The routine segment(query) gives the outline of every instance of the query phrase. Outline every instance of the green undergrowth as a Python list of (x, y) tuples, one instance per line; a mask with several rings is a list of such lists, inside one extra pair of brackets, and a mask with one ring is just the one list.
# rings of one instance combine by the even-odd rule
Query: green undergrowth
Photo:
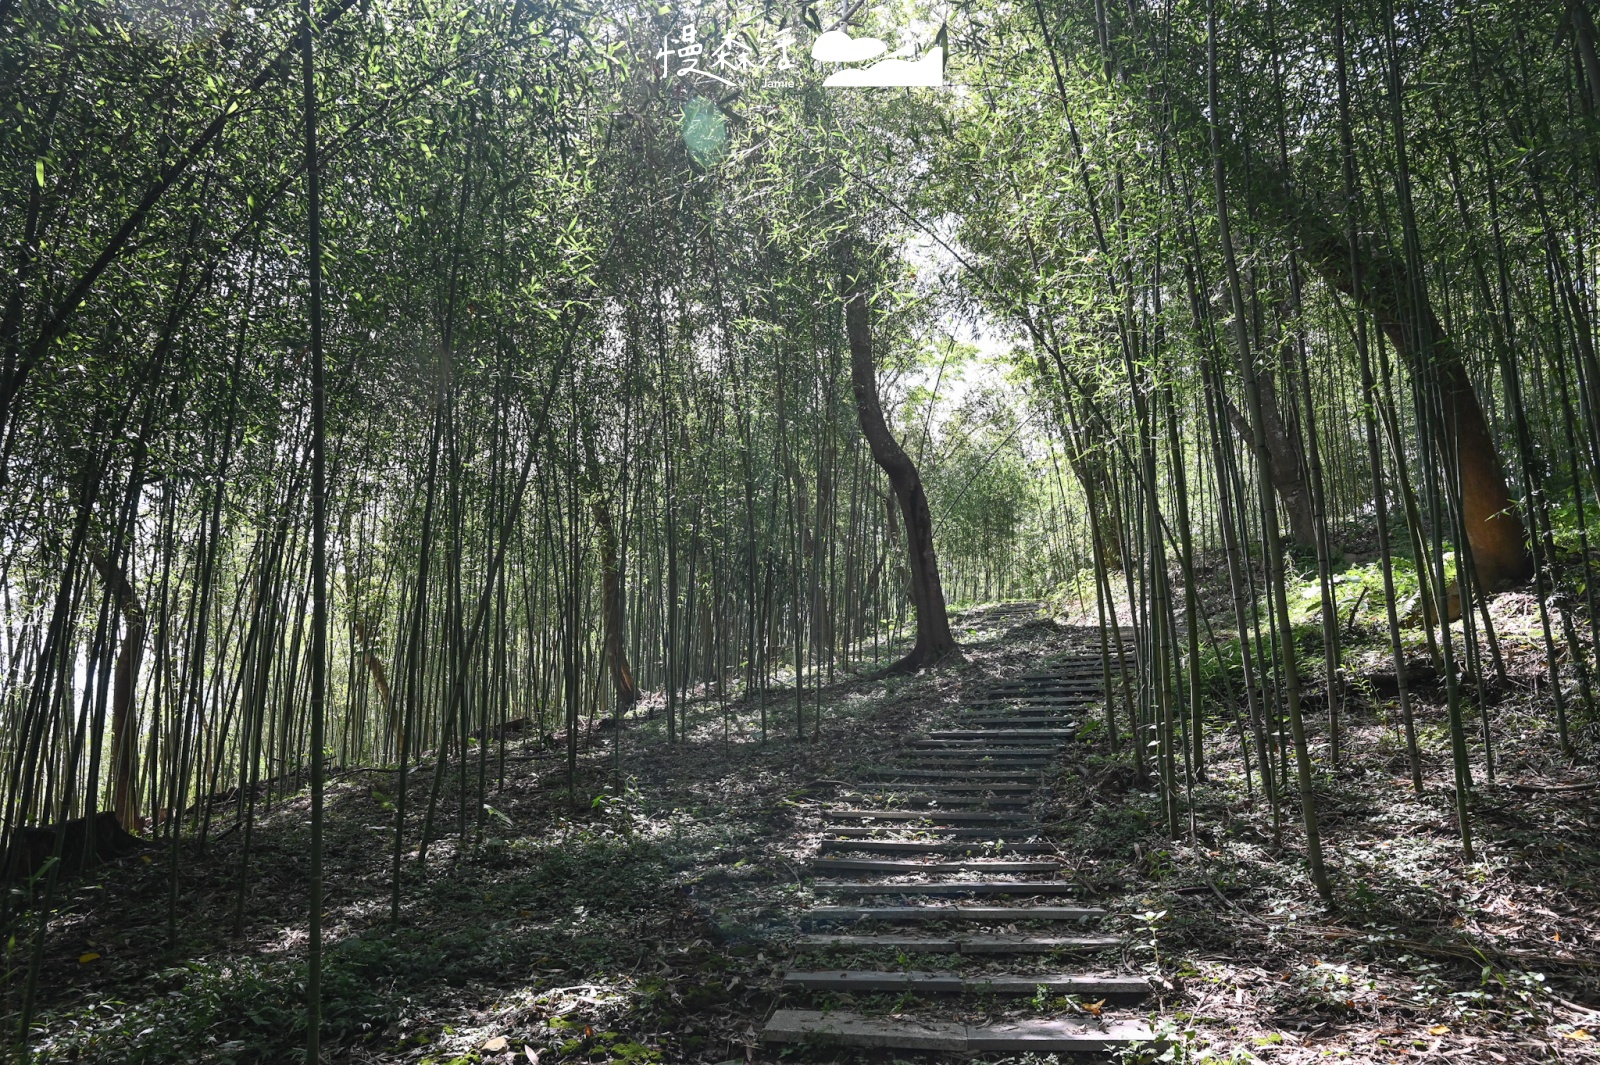
[[(672, 839), (648, 839), (605, 831), (581, 831), (558, 841), (495, 840), (473, 853), (446, 874), (409, 886), (399, 925), (380, 924), (327, 944), (323, 972), (325, 1038), (334, 1043), (384, 1043), (384, 1033), (431, 991), (494, 982), (514, 973), (538, 984), (537, 970), (555, 961), (564, 970), (605, 971), (637, 960), (638, 948), (626, 933), (631, 917), (647, 912), (675, 890)], [(304, 1038), (304, 963), (299, 957), (247, 955), (196, 959), (160, 971), (147, 982), (140, 997), (104, 997), (40, 1019), (39, 1061), (116, 1059), (132, 1062), (193, 1061), (292, 1061)]]
[[(769, 743), (759, 742), (759, 707), (696, 693), (675, 743), (667, 740), (664, 715), (629, 723), (619, 764), (611, 736), (581, 756), (574, 804), (569, 805), (564, 760), (532, 739), (510, 754), (506, 789), (489, 794), (482, 843), (473, 843), (473, 811), (458, 814), (459, 777), (446, 776), (440, 819), (426, 870), (405, 855), (400, 922), (388, 921), (394, 806), (387, 777), (357, 776), (330, 786), (323, 989), (324, 1043), (338, 1059), (454, 1065), (536, 1056), (542, 1065), (727, 1060), (769, 1005), (777, 982), (767, 940), (810, 895), (795, 872), (804, 859), (787, 853), (791, 823), (814, 807), (827, 788), (820, 779), (840, 770), (868, 734), (893, 742), (877, 715), (925, 714), (946, 679), (935, 676), (860, 678), (841, 673), (838, 684), (804, 691), (805, 740), (796, 742), (793, 691), (776, 691), (767, 708)], [(34, 1060), (277, 1065), (303, 1059), (306, 797), (299, 794), (264, 812), (256, 833), (244, 938), (229, 935), (238, 887), (239, 835), (183, 857), (178, 944), (166, 946), (164, 920), (165, 862), (122, 862), (69, 889), (55, 913), (33, 1038)], [(406, 842), (415, 846), (422, 811), (414, 804)], [(609, 785), (619, 765), (629, 783), (619, 790)], [(86, 945), (97, 959), (74, 966)]]
[[(1591, 776), (1595, 729), (1575, 723), (1576, 760), (1561, 757), (1548, 698), (1516, 677), (1537, 668), (1527, 642), (1506, 641), (1514, 681), (1486, 710), (1500, 776), (1490, 783), (1481, 754), (1482, 710), (1469, 705), (1467, 719), (1476, 786), (1471, 812), (1477, 852), (1471, 864), (1463, 862), (1450, 790), (1450, 734), (1442, 694), (1426, 684), (1413, 694), (1427, 790), (1412, 793), (1395, 703), (1356, 678), (1342, 716), (1344, 757), (1336, 768), (1328, 760), (1325, 711), (1316, 703), (1307, 710), (1314, 788), (1335, 901), (1319, 900), (1306, 875), (1299, 803), (1289, 783), (1278, 830), (1264, 800), (1251, 742), (1252, 783), (1247, 786), (1236, 726), (1224, 699), (1224, 669), (1236, 699), (1242, 694), (1236, 638), (1205, 660), (1206, 779), (1183, 778), (1178, 838), (1171, 837), (1154, 782), (1139, 783), (1126, 753), (1110, 756), (1098, 729), (1093, 751), (1080, 752), (1052, 811), (1053, 834), (1079, 877), (1133, 930), (1135, 962), (1174, 985), (1162, 1014), (1183, 1039), (1171, 1060), (1271, 1059), (1315, 1040), (1316, 1054), (1334, 1060), (1386, 1060), (1440, 1049), (1475, 1060), (1542, 1061), (1578, 1055), (1593, 1045), (1594, 1027), (1566, 1003), (1593, 1004), (1600, 995), (1600, 972), (1587, 948), (1600, 931), (1593, 870), (1600, 867), (1597, 797), (1591, 792), (1515, 790), (1507, 783), (1545, 776)], [(1387, 660), (1387, 634), (1358, 626), (1345, 644), (1346, 661)], [(1303, 650), (1320, 654), (1320, 633), (1296, 631)], [(1420, 630), (1412, 630), (1407, 649), (1421, 655)]]
[[(477, 1061), (496, 1031), (510, 1030), (546, 1060), (656, 1062), (705, 1040), (689, 1031), (665, 1037), (675, 1023), (661, 1005), (685, 987), (679, 966), (704, 975), (722, 963), (721, 953), (700, 944), (686, 920), (688, 900), (708, 863), (736, 852), (752, 832), (715, 801), (663, 806), (631, 787), (619, 794), (605, 791), (575, 815), (562, 813), (559, 801), (534, 816), (492, 818), (497, 835), (452, 857), (442, 841), (426, 874), (407, 862), (400, 923), (389, 924), (386, 845), (380, 844), (332, 874), (323, 973), (324, 1042), (343, 1055), (359, 1050), (371, 1060), (408, 1060), (438, 1065)], [(246, 941), (229, 940), (222, 922), (231, 912), (231, 880), (196, 887), (175, 962), (140, 966), (133, 954), (162, 952), (151, 928), (81, 969), (103, 977), (79, 993), (55, 987), (35, 1023), (35, 1061), (279, 1063), (301, 1060), (305, 1036), (300, 884), (291, 885), (277, 930), (256, 925)], [(361, 833), (365, 810), (382, 802), (346, 792), (333, 803), (335, 832)], [(269, 870), (278, 846), (295, 849), (302, 822), (264, 826), (258, 867)], [(152, 874), (150, 865), (106, 869), (106, 886)], [(688, 996), (691, 1008), (709, 1001), (706, 982)], [(662, 970), (653, 984), (640, 966)], [(256, 904), (274, 901), (257, 887)], [(341, 847), (334, 862), (351, 858)]]

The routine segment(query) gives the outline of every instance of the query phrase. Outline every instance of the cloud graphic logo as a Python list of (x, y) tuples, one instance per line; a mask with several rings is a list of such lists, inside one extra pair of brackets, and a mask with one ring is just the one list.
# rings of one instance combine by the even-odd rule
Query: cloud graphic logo
[(931, 48), (920, 58), (914, 61), (898, 59), (886, 59), (866, 68), (854, 68), (841, 70), (829, 75), (824, 82), (825, 86), (887, 87), (936, 87), (944, 85), (943, 48), (936, 46)]
[(823, 33), (816, 38), (811, 51), (811, 58), (817, 62), (832, 63), (857, 62), (873, 59), (884, 53), (888, 47), (884, 41), (874, 38), (852, 38), (842, 30), (832, 30)]

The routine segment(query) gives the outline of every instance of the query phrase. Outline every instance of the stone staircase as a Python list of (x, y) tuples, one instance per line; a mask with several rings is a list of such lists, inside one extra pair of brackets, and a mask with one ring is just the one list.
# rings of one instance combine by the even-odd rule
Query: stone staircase
[[(810, 865), (813, 891), (823, 901), (800, 915), (804, 933), (794, 941), (797, 963), (783, 978), (791, 998), (833, 1000), (843, 995), (898, 995), (897, 1003), (924, 1002), (923, 1008), (882, 1012), (827, 1009), (778, 1009), (760, 1034), (764, 1043), (972, 1054), (989, 1052), (1100, 1053), (1155, 1038), (1134, 1008), (1150, 989), (1144, 977), (1118, 974), (1111, 962), (1083, 971), (1041, 971), (1044, 957), (1112, 955), (1123, 947), (1122, 938), (1095, 933), (1106, 912), (1074, 900), (1077, 893), (1035, 820), (1048, 769), (1075, 733), (1077, 716), (1105, 697), (1099, 656), (1081, 655), (1055, 660), (1047, 669), (996, 685), (957, 714), (956, 721), (913, 739), (893, 762), (861, 772), (825, 812), (823, 838)], [(800, 964), (819, 955), (847, 963), (838, 969)], [(993, 972), (995, 961), (1025, 959), (1018, 972)], [(939, 968), (918, 969), (916, 957), (939, 961)], [(1071, 995), (1076, 1011), (1056, 997)]]

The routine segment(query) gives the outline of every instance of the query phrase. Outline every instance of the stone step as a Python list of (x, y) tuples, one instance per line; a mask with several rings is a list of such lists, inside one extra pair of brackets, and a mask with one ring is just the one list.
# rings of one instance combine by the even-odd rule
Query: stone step
[[(838, 797), (845, 800), (868, 802), (878, 802), (891, 800), (905, 803), (907, 809), (925, 809), (931, 806), (955, 808), (985, 808), (1013, 810), (1029, 806), (1034, 800), (1031, 795), (986, 796), (979, 794), (916, 794), (901, 792), (890, 794), (875, 790), (842, 792)], [(984, 789), (965, 789), (970, 792)]]
[(900, 781), (870, 781), (859, 784), (856, 790), (866, 790), (887, 792), (908, 791), (931, 793), (962, 792), (991, 792), (999, 794), (1026, 794), (1038, 790), (1037, 782), (987, 779), (950, 779), (951, 774), (945, 774), (944, 783), (930, 780)]
[(1041, 613), (1044, 609), (1044, 604), (1039, 601), (1006, 601), (982, 606), (973, 606), (952, 616), (960, 620), (974, 620), (1002, 614), (1017, 613)]
[(935, 751), (986, 755), (994, 757), (1048, 757), (1062, 750), (1065, 743), (1031, 738), (1020, 738), (1010, 740), (1002, 736), (973, 736), (965, 738), (920, 738), (913, 741), (910, 747), (920, 754)]
[(1000, 860), (935, 862), (894, 861), (890, 860), (816, 858), (810, 863), (813, 872), (844, 872), (898, 874), (903, 873), (1000, 872), (1009, 873), (1058, 873), (1063, 867), (1062, 863), (1054, 861), (1014, 861)]
[(907, 768), (930, 770), (965, 772), (976, 772), (1006, 770), (1028, 773), (1036, 778), (1053, 767), (1058, 761), (1054, 758), (1035, 760), (992, 760), (980, 758), (947, 757), (943, 756), (925, 758), (907, 756), (903, 760)]
[(1055, 684), (1104, 684), (1107, 680), (1101, 674), (1098, 661), (1091, 667), (1080, 667), (1080, 665), (1039, 676), (1012, 676), (1006, 680), (990, 681), (985, 688), (1049, 688)]
[(922, 754), (932, 751), (952, 751), (960, 753), (979, 752), (983, 754), (994, 755), (1001, 751), (1017, 751), (1021, 756), (1050, 757), (1059, 753), (1065, 746), (1065, 740), (1026, 738), (1011, 740), (1002, 737), (971, 737), (973, 738), (948, 739), (921, 738), (913, 741), (909, 749), (915, 753)]
[(1010, 854), (1055, 854), (1055, 845), (1042, 842), (1026, 842), (1010, 843), (996, 851), (988, 841), (977, 839), (970, 843), (880, 839), (826, 839), (819, 844), (819, 853), (861, 852), (865, 853), (978, 855), (991, 853)]
[[(1023, 677), (990, 685), (987, 690), (1000, 689), (1021, 689), (1067, 685), (1092, 686), (1104, 686), (1104, 678), (1098, 664), (1092, 668), (1082, 669), (1074, 669), (1052, 675)], [(1117, 679), (1117, 672), (1113, 667), (1113, 682)]]
[(1018, 729), (936, 729), (928, 733), (928, 739), (958, 739), (985, 740), (991, 744), (1007, 744), (1013, 740), (1044, 740), (1071, 739), (1078, 734), (1077, 729), (1020, 728)]
[(881, 792), (844, 793), (837, 797), (856, 803), (883, 803), (893, 801), (895, 809), (909, 809), (926, 812), (936, 809), (992, 809), (996, 811), (1015, 812), (1023, 811), (1034, 804), (1034, 795), (903, 795), (885, 795)]
[(1037, 787), (1042, 773), (1025, 767), (1020, 769), (910, 769), (905, 766), (879, 766), (862, 772), (859, 782), (864, 788), (876, 784), (967, 784), (975, 785), (1018, 784), (1024, 787)]
[(1037, 716), (1029, 716), (1025, 714), (1017, 714), (997, 716), (973, 714), (969, 716), (964, 716), (950, 723), (955, 726), (976, 729), (1005, 729), (1056, 728), (1077, 731), (1078, 721), (1074, 718), (1050, 714), (1041, 714)]
[(960, 750), (914, 749), (902, 753), (900, 761), (909, 768), (949, 768), (986, 771), (1028, 771), (1037, 773), (1049, 767), (1057, 761), (1057, 755), (1047, 755), (1006, 753), (995, 756), (993, 751), (978, 753)]
[(889, 935), (840, 935), (820, 933), (804, 935), (792, 941), (798, 949), (869, 950), (894, 951), (907, 954), (927, 953), (977, 955), (1046, 954), (1073, 952), (1095, 952), (1120, 948), (1125, 941), (1117, 937), (1095, 936), (1065, 936), (994, 935), (961, 937), (932, 937)]
[(914, 824), (888, 825), (834, 826), (823, 829), (824, 836), (842, 839), (899, 840), (904, 838), (903, 834), (911, 833), (913, 841), (924, 842), (971, 839), (987, 843), (1004, 842), (1008, 833), (1013, 841), (1033, 840), (1038, 836), (1037, 825), (1021, 824), (980, 828), (968, 828)]
[(1045, 696), (1028, 698), (1003, 698), (997, 697), (968, 700), (963, 705), (967, 713), (991, 713), (1029, 716), (1070, 715), (1087, 711), (1097, 714), (1106, 701), (1102, 696), (1082, 697)]
[(891, 809), (831, 808), (824, 811), (825, 816), (850, 820), (905, 821), (936, 821), (958, 823), (1015, 824), (1021, 822), (1031, 822), (1032, 815), (1021, 813), (974, 811), (940, 811)]
[(1079, 715), (1074, 713), (1075, 706), (1052, 703), (1031, 704), (1012, 701), (1002, 705), (989, 705), (979, 709), (967, 709), (959, 712), (959, 720), (969, 720), (987, 716), (1034, 721), (1065, 720), (1064, 728), (1076, 725)]
[(968, 745), (957, 745), (957, 747), (908, 747), (901, 760), (909, 758), (935, 758), (942, 761), (995, 761), (991, 769), (1031, 769), (1037, 766), (1046, 766), (1056, 759), (1056, 752), (1026, 747), (972, 747)]
[(989, 613), (1012, 610), (1042, 611), (1045, 605), (1042, 601), (1026, 600), (1009, 600), (971, 606), (957, 616), (977, 616)]
[(864, 775), (871, 778), (883, 778), (891, 780), (970, 782), (974, 784), (1017, 784), (1036, 787), (1042, 775), (1037, 771), (1024, 768), (1013, 770), (924, 769), (885, 766), (866, 771)]
[(864, 992), (905, 991), (920, 994), (965, 994), (1034, 995), (1041, 987), (1054, 994), (1070, 994), (1101, 999), (1131, 1000), (1147, 995), (1150, 989), (1148, 981), (1141, 977), (1100, 976), (1064, 973), (1029, 975), (998, 974), (967, 977), (952, 973), (915, 971), (791, 970), (784, 974), (783, 983), (788, 987), (817, 991)]
[(974, 906), (931, 904), (925, 905), (869, 907), (857, 906), (817, 906), (803, 912), (802, 919), (813, 922), (839, 922), (868, 920), (896, 922), (941, 921), (960, 921), (1004, 924), (1022, 921), (1085, 922), (1105, 917), (1104, 909), (1089, 907), (1046, 906)]
[(1083, 685), (1071, 687), (1039, 687), (990, 689), (972, 692), (959, 701), (992, 701), (998, 699), (1014, 701), (1077, 699), (1103, 698), (1103, 690), (1096, 686)]
[(1015, 683), (1006, 683), (971, 689), (969, 694), (973, 697), (994, 696), (1014, 696), (1098, 693), (1104, 690), (1103, 682), (1097, 671), (1092, 675)]
[(1105, 692), (1100, 679), (1086, 679), (1028, 684), (996, 685), (972, 692), (970, 698), (995, 698), (999, 697), (1017, 699), (1032, 697), (1070, 697), (1101, 696)]
[(961, 881), (879, 882), (867, 883), (850, 881), (818, 880), (813, 883), (814, 890), (839, 895), (997, 896), (1026, 897), (1076, 894), (1080, 889), (1074, 883), (1059, 881)]
[(1041, 1052), (1101, 1053), (1154, 1038), (1150, 1029), (1143, 1022), (1108, 1019), (1048, 1019), (1005, 1022), (979, 1026), (953, 1022), (920, 1021), (908, 1018), (873, 1018), (846, 1012), (778, 1010), (771, 1017), (760, 1035), (762, 1042), (971, 1053), (1020, 1050)]
[[(1034, 718), (1020, 717), (979, 717), (974, 717), (940, 723), (950, 730), (973, 731), (990, 733), (997, 732), (1003, 733), (1023, 731), (1044, 730), (1061, 733), (1061, 740), (1071, 740), (1077, 737), (1080, 731), (1078, 720), (1047, 717)], [(945, 727), (936, 731), (947, 731)]]
[(917, 738), (899, 751), (900, 757), (974, 758), (990, 758), (1007, 762), (1002, 768), (1015, 768), (1014, 763), (1031, 759), (1053, 760), (1066, 746), (1065, 741), (1037, 740), (991, 743), (976, 739), (965, 740)]

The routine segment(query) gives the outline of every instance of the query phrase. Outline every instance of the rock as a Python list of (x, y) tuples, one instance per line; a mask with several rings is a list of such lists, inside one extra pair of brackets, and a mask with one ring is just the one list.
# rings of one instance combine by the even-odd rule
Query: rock
[[(1407, 662), (1405, 675), (1408, 689), (1436, 685), (1440, 679), (1439, 673), (1427, 659), (1415, 659)], [(1360, 679), (1371, 687), (1377, 695), (1386, 697), (1398, 695), (1399, 687), (1395, 673), (1391, 671), (1363, 673)]]
[(147, 848), (151, 845), (123, 830), (112, 811), (103, 811), (90, 818), (76, 818), (58, 825), (43, 827), (20, 826), (14, 833), (9, 850), (0, 864), (0, 880), (7, 882), (29, 879), (44, 870), (49, 859), (57, 854), (58, 834), (65, 836), (60, 841), (61, 872), (68, 875), (76, 875), (103, 862), (126, 856)]
[[(1401, 604), (1400, 621), (1403, 626), (1414, 627), (1422, 624), (1424, 611), (1422, 598), (1420, 593), (1411, 597)], [(1461, 598), (1456, 583), (1452, 582), (1447, 588), (1447, 603), (1446, 612), (1448, 622), (1454, 622), (1461, 618)], [(1436, 619), (1430, 614), (1428, 621), (1432, 624)]]

